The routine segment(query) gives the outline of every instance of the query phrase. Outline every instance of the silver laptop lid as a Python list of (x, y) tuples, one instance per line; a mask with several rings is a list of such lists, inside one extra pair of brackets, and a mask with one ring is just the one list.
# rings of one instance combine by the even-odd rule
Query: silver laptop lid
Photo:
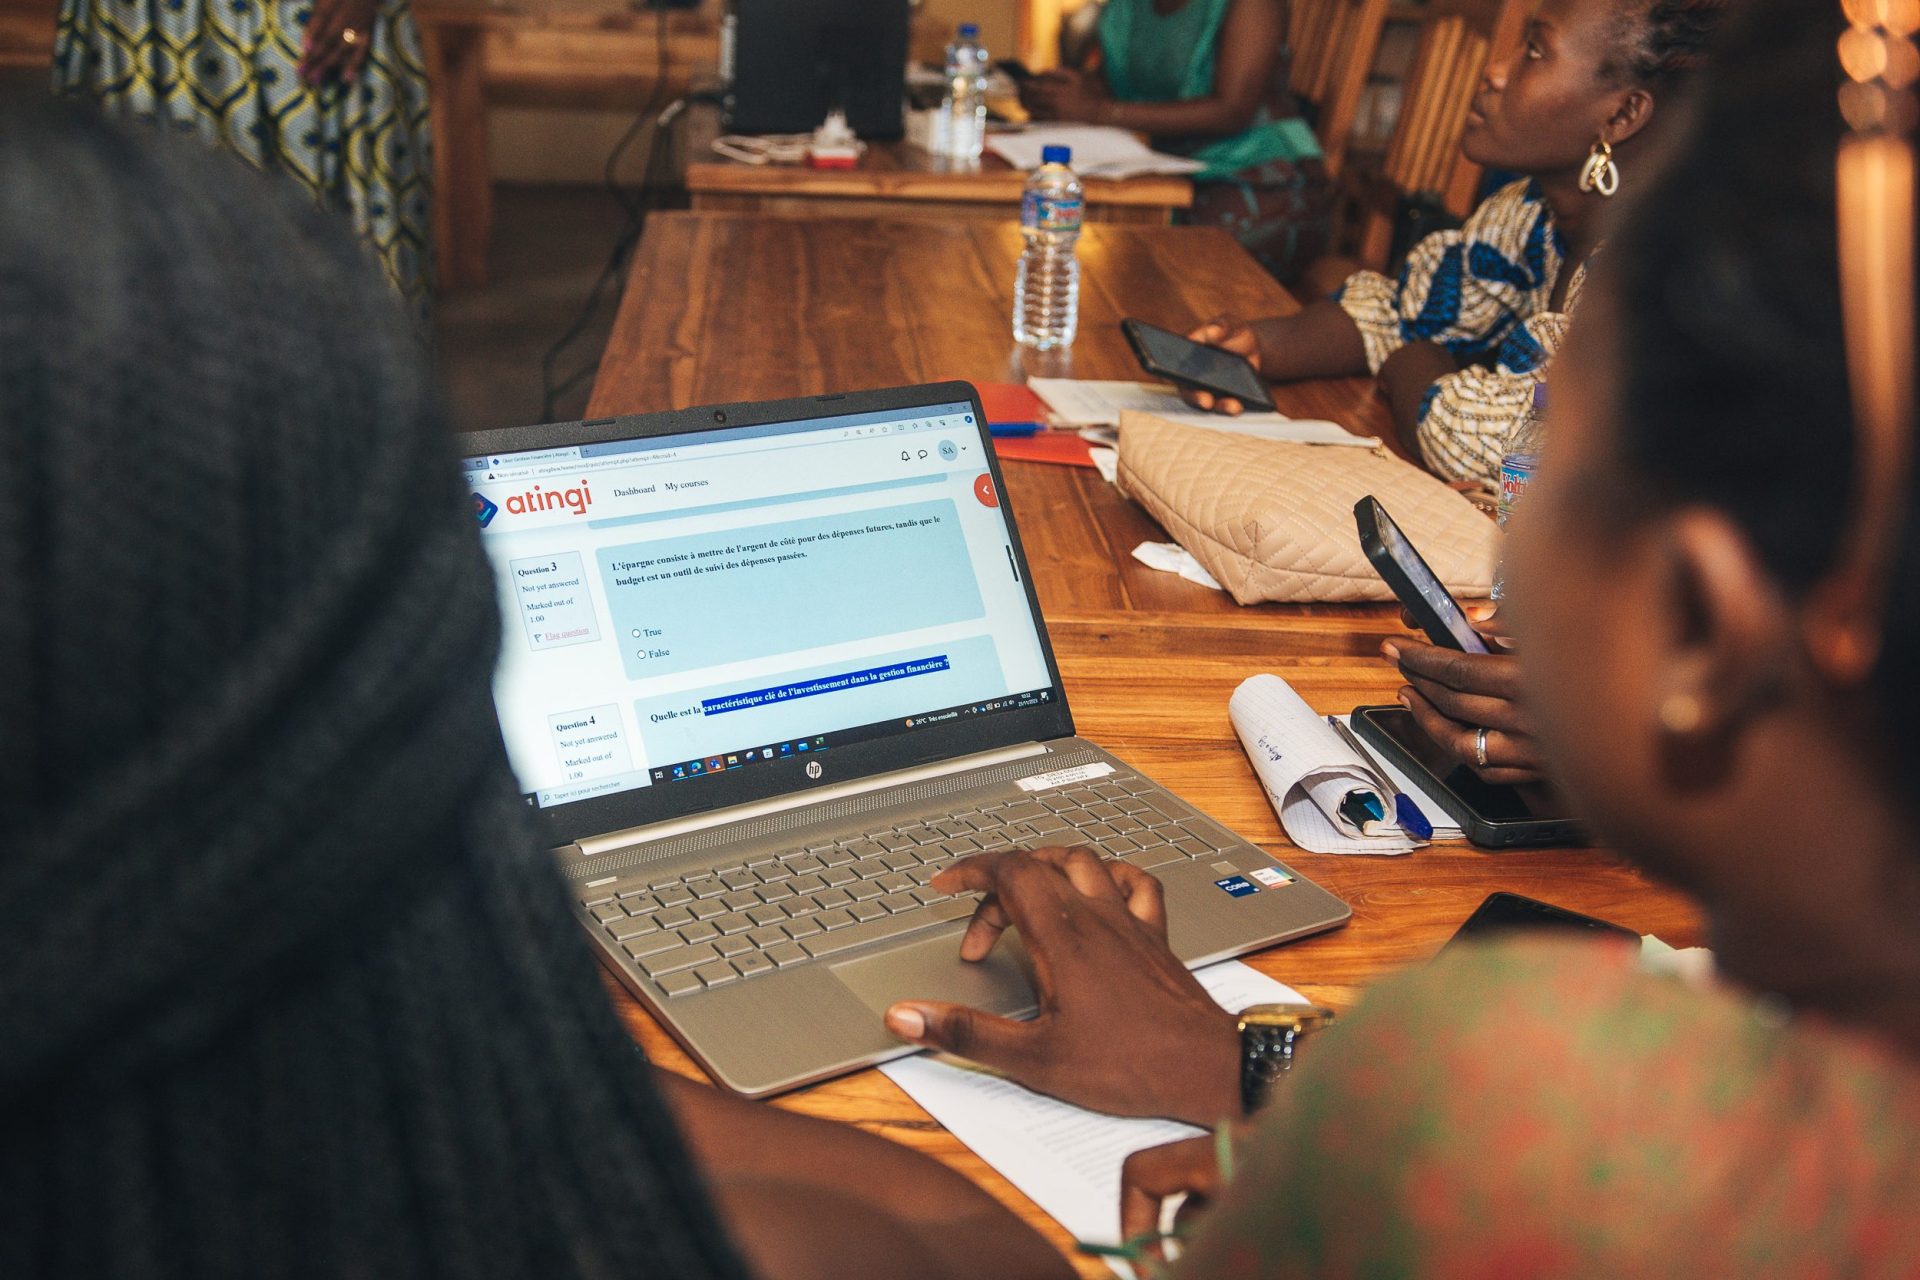
[(464, 469), (485, 548), (498, 579), (504, 624), (495, 695), (508, 754), (528, 803), (545, 817), (556, 843), (1017, 743), (1070, 735), (1073, 729), (975, 392), (965, 383), (530, 428), (465, 437)]

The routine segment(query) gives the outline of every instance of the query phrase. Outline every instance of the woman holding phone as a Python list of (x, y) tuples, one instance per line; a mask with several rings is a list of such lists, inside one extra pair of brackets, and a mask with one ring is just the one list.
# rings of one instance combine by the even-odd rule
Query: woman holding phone
[[(1153, 1234), (1163, 1193), (1197, 1189), (1212, 1198), (1172, 1275), (1914, 1275), (1920, 1266), (1920, 864), (1910, 796), (1920, 760), (1920, 536), (1913, 413), (1913, 271), (1840, 272), (1838, 262), (1912, 263), (1916, 245), (1911, 144), (1843, 135), (1832, 17), (1810, 33), (1804, 5), (1763, 0), (1734, 42), (1693, 126), (1616, 238), (1555, 377), (1555, 419), (1535, 497), (1519, 516), (1511, 582), (1527, 659), (1524, 680), (1548, 756), (1581, 815), (1624, 856), (1695, 895), (1706, 914), (1717, 974), (1703, 985), (1643, 970), (1633, 947), (1603, 940), (1514, 940), (1467, 947), (1370, 990), (1360, 1010), (1308, 1041), (1299, 1065), (1277, 1083), (1226, 1179), (1212, 1137), (1135, 1156), (1123, 1205), (1129, 1229)], [(1110, 1109), (1218, 1123), (1236, 1111), (1234, 1025), (1166, 955), (1157, 896), (1086, 855), (984, 855), (943, 882), (989, 891), (967, 944), (975, 954), (1012, 921), (1046, 977), (1038, 1020), (1018, 1025), (931, 1003), (896, 1006), (890, 1024), (917, 1044), (952, 1045), (1049, 1090)], [(1856, 62), (1849, 119), (1912, 122), (1914, 99)], [(1912, 38), (1861, 27), (1895, 66), (1920, 63)]]
[[(1705, 61), (1727, 0), (1544, 0), (1508, 65), (1488, 67), (1467, 119), (1461, 145), (1467, 157), (1489, 169), (1527, 175), (1488, 197), (1459, 231), (1437, 232), (1416, 245), (1396, 279), (1365, 270), (1352, 275), (1333, 299), (1313, 303), (1294, 315), (1247, 322), (1224, 316), (1199, 327), (1189, 337), (1245, 355), (1271, 381), (1371, 373), (1378, 377), (1401, 441), (1443, 480), (1494, 488), (1505, 442), (1527, 411), (1578, 302), (1587, 264), (1601, 241), (1601, 212), (1612, 195), (1642, 179), (1665, 131), (1670, 99)], [(1239, 413), (1240, 403), (1203, 392), (1188, 397), (1201, 407)]]

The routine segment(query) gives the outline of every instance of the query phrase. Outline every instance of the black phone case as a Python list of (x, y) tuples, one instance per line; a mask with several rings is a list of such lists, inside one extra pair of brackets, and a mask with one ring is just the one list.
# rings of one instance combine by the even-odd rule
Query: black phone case
[(1453, 636), (1444, 621), (1426, 600), (1389, 551), (1380, 535), (1373, 513), (1373, 498), (1362, 498), (1354, 507), (1356, 524), (1363, 550), (1376, 571), (1434, 645), (1462, 652), (1462, 646)]
[(1504, 821), (1491, 819), (1480, 813), (1402, 746), (1374, 717), (1382, 713), (1404, 713), (1404, 709), (1396, 705), (1356, 707), (1351, 715), (1352, 730), (1366, 744), (1422, 786), (1461, 827), (1468, 840), (1478, 847), (1491, 850), (1585, 845), (1589, 841), (1584, 827), (1575, 819), (1563, 817)]
[(1276, 406), (1263, 389), (1258, 400), (1249, 395), (1186, 378), (1157, 364), (1137, 335), (1136, 327), (1140, 322), (1129, 319), (1121, 322), (1120, 327), (1139, 364), (1148, 373), (1180, 385), (1207, 391), (1217, 396), (1225, 396), (1240, 400), (1244, 405), (1267, 412), (1275, 412)]

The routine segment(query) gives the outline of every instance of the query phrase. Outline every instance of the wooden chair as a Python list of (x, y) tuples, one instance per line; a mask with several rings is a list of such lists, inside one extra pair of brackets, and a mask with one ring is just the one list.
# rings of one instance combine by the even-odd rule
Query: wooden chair
[(1429, 0), (1381, 175), (1360, 190), (1361, 219), (1358, 252), (1362, 265), (1384, 270), (1392, 241), (1395, 212), (1401, 198), (1421, 193), (1438, 195), (1447, 213), (1464, 218), (1473, 207), (1482, 171), (1460, 153), (1460, 140), (1468, 110), (1488, 64), (1511, 57), (1532, 6), (1532, 0)]
[(1316, 109), (1316, 130), (1329, 176), (1337, 178), (1344, 162), (1361, 97), (1376, 56), (1390, 0), (1293, 0), (1289, 7), (1288, 45), (1292, 52), (1290, 86), (1297, 98)]
[(58, 0), (0, 0), (0, 69), (24, 72), (44, 72), (50, 67), (59, 5)]

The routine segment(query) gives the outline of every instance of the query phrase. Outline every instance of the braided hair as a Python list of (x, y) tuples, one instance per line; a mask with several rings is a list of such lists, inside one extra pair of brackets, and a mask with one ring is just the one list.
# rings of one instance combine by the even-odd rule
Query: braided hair
[(0, 843), (0, 1275), (86, 1277), (742, 1276), (641, 1057), (621, 1030), (515, 792), (489, 695), (499, 612), (432, 385), (406, 321), (353, 236), (292, 189), (192, 143), (49, 104), (0, 104)]
[(1727, 13), (1730, 0), (1624, 0), (1618, 13), (1617, 54), (1603, 71), (1614, 80), (1649, 88), (1673, 85), (1706, 66), (1712, 43)]

